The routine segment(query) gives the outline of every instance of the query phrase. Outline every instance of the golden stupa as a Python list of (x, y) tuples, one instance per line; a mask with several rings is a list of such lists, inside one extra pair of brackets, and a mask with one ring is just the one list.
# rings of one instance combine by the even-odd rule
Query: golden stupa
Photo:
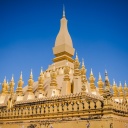
[(96, 85), (95, 77), (94, 77), (92, 69), (91, 70), (89, 79), (87, 79), (86, 74), (87, 70), (84, 63), (84, 60), (82, 60), (82, 65), (80, 65), (79, 59), (77, 53), (75, 59), (71, 58), (74, 56), (75, 48), (74, 50), (72, 40), (68, 31), (67, 20), (65, 15), (65, 11), (63, 8), (63, 15), (61, 21), (60, 29), (55, 41), (55, 44), (53, 48), (53, 52), (55, 56), (53, 60), (53, 64), (50, 65), (47, 70), (43, 71), (42, 68), (39, 76), (38, 81), (34, 82), (32, 70), (31, 69), (30, 77), (28, 81), (28, 85), (23, 88), (23, 84), (22, 71), (19, 79), (16, 91), (14, 91), (14, 86), (15, 84), (13, 75), (9, 85), (5, 78), (2, 84), (2, 90), (0, 94), (0, 128), (66, 128), (128, 128), (128, 88), (126, 82), (124, 88), (120, 82), (119, 88), (113, 80), (113, 85), (110, 84), (108, 76), (107, 71), (105, 71), (105, 81), (103, 82), (99, 72), (99, 78)]

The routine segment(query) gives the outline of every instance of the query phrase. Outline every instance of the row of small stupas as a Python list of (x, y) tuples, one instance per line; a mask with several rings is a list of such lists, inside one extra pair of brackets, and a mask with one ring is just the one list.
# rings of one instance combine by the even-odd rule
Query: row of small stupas
[(69, 34), (67, 26), (67, 20), (65, 17), (65, 12), (63, 9), (63, 16), (61, 20), (61, 25), (60, 30), (56, 38), (55, 45), (53, 49), (53, 54), (54, 52), (55, 57), (53, 60), (53, 64), (50, 65), (47, 70), (43, 72), (41, 68), (41, 70), (40, 75), (37, 82), (34, 82), (33, 77), (32, 71), (31, 71), (29, 80), (28, 81), (28, 85), (23, 88), (23, 84), (24, 84), (22, 77), (22, 72), (20, 76), (20, 77), (16, 91), (14, 91), (14, 85), (15, 85), (13, 76), (9, 84), (7, 82), (5, 78), (2, 84), (2, 90), (0, 96), (0, 106), (4, 106), (8, 105), (9, 108), (13, 106), (14, 103), (20, 102), (21, 104), (24, 102), (29, 102), (36, 99), (42, 99), (47, 97), (47, 98), (63, 96), (67, 95), (76, 94), (83, 92), (85, 92), (91, 95), (94, 95), (100, 98), (103, 98), (104, 92), (104, 88), (108, 87), (107, 88), (112, 95), (113, 95), (113, 99), (118, 102), (122, 102), (124, 103), (128, 102), (128, 88), (126, 84), (126, 81), (124, 87), (122, 87), (121, 82), (118, 88), (114, 80), (113, 85), (112, 87), (110, 84), (109, 79), (107, 73), (107, 71), (105, 71), (105, 82), (103, 82), (100, 73), (99, 76), (98, 83), (97, 81), (98, 86), (96, 86), (95, 78), (93, 74), (92, 69), (91, 71), (89, 80), (87, 80), (86, 73), (86, 69), (84, 64), (84, 60), (82, 63), (82, 67), (80, 69), (80, 64), (77, 53), (75, 60), (71, 57), (74, 56), (74, 50), (72, 40)]
[[(98, 88), (95, 84), (95, 78), (93, 74), (92, 69), (91, 70), (90, 76), (89, 80), (87, 80), (86, 73), (86, 69), (84, 63), (85, 62), (82, 62), (82, 66), (80, 69), (80, 64), (77, 54), (76, 57), (74, 61), (74, 70), (71, 70), (69, 66), (68, 61), (64, 67), (60, 69), (56, 69), (55, 65), (53, 63), (53, 68), (52, 70), (43, 72), (41, 68), (41, 70), (40, 75), (38, 79), (38, 82), (34, 82), (33, 77), (32, 71), (31, 71), (29, 80), (28, 81), (28, 87), (27, 85), (24, 89), (23, 86), (24, 83), (22, 77), (22, 72), (20, 76), (20, 77), (16, 91), (14, 91), (14, 86), (15, 84), (13, 76), (9, 84), (5, 78), (2, 84), (2, 90), (0, 96), (0, 104), (3, 105), (1, 104), (5, 105), (7, 102), (9, 97), (13, 97), (15, 100), (16, 101), (21, 101), (32, 100), (36, 98), (40, 98), (56, 96), (65, 95), (69, 95), (72, 93), (79, 93), (83, 91), (99, 96), (102, 96), (104, 92), (104, 88), (106, 85), (104, 84), (108, 84), (110, 91), (113, 95), (113, 98), (118, 102), (123, 102), (123, 101), (125, 97), (128, 101), (128, 88), (125, 81), (124, 87), (123, 88), (121, 82), (119, 86), (116, 85), (115, 81), (113, 81), (113, 85), (111, 87), (107, 73), (107, 71), (105, 71), (105, 82), (103, 82), (101, 76), (99, 72), (99, 78), (97, 84), (98, 84)], [(49, 88), (47, 84), (51, 85), (49, 86)]]

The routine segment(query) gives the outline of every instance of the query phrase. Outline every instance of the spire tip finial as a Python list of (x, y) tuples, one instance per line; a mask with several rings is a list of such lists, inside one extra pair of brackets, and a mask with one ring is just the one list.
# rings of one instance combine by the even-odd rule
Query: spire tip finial
[(22, 79), (22, 70), (20, 74), (20, 79)]
[(115, 79), (113, 79), (113, 85), (116, 85)]
[(99, 73), (99, 80), (103, 79), (101, 77), (100, 71)]
[(91, 67), (91, 75), (93, 75), (93, 72)]
[(12, 82), (14, 79), (14, 75), (12, 73)]
[(32, 69), (31, 68), (30, 77), (33, 77)]
[(41, 67), (41, 74), (43, 71), (43, 67)]
[(65, 17), (65, 7), (63, 3), (63, 17)]
[(82, 66), (84, 66), (84, 59), (82, 57)]

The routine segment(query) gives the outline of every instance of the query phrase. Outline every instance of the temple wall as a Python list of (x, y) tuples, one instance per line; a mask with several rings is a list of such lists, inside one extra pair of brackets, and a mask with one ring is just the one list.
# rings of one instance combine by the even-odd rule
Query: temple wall
[[(128, 120), (126, 121), (122, 120), (110, 119), (103, 119), (99, 120), (89, 120), (90, 124), (90, 128), (127, 128), (128, 126)], [(54, 128), (86, 128), (87, 120), (77, 120), (75, 121), (70, 121), (58, 122), (50, 123), (52, 124), (47, 123), (44, 125), (45, 124), (33, 123), (33, 124), (37, 126), (34, 128), (50, 128), (51, 124), (53, 127)], [(24, 123), (20, 124), (8, 124), (0, 125), (0, 128), (28, 128), (28, 125), (29, 127), (31, 123)], [(113, 127), (110, 127), (110, 124), (113, 123)]]

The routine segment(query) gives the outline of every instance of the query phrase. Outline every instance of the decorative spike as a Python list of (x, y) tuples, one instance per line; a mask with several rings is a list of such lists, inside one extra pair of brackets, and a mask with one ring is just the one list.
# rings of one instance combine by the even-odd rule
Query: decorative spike
[(12, 73), (12, 77), (11, 81), (14, 81), (14, 75)]
[(30, 77), (31, 78), (33, 78), (33, 75), (32, 70), (31, 68)]
[(102, 79), (100, 72), (99, 73), (99, 80), (103, 80)]
[(7, 84), (9, 84), (8, 80), (7, 79)]
[(104, 83), (102, 82), (102, 78), (100, 72), (99, 73), (99, 79), (97, 83), (98, 85), (100, 95), (104, 94), (103, 93), (103, 87)]
[(122, 85), (120, 80), (119, 86), (121, 87)]
[(78, 59), (78, 55), (76, 50), (76, 59)]
[(21, 81), (22, 79), (22, 72), (21, 70), (20, 79)]
[(116, 85), (115, 79), (113, 79), (113, 85)]
[(5, 75), (4, 82), (6, 82), (6, 77)]
[(43, 71), (43, 67), (41, 67), (41, 74)]
[(124, 86), (127, 87), (127, 85), (126, 80)]
[(65, 6), (63, 4), (63, 17), (65, 17)]
[(119, 96), (122, 97), (123, 97), (124, 93), (123, 95), (123, 90), (121, 82), (121, 80), (118, 88), (119, 90)]
[(91, 74), (89, 75), (93, 75), (93, 72), (91, 67)]
[(84, 67), (85, 66), (84, 63), (84, 59), (82, 57), (82, 66)]
[(105, 80), (109, 81), (107, 70), (105, 68)]

